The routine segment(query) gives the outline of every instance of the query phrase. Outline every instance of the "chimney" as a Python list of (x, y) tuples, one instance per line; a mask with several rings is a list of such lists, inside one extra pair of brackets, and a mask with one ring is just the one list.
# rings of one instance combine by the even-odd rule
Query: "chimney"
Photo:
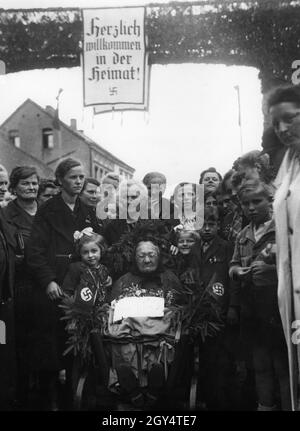
[(52, 115), (55, 115), (55, 110), (52, 106), (48, 105), (46, 107), (46, 111)]
[(77, 130), (77, 120), (73, 118), (71, 118), (70, 122), (70, 126), (73, 130)]

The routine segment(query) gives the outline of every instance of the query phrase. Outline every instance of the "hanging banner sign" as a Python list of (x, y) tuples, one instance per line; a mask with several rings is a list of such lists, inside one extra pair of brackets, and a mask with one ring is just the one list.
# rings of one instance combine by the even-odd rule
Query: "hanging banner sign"
[(95, 112), (104, 112), (113, 108), (117, 110), (128, 109), (146, 109), (149, 75), (146, 54), (145, 31), (145, 7), (125, 7), (123, 8), (108, 8), (86, 9), (82, 10), (84, 27), (83, 52), (84, 106), (95, 106)]
[(116, 104), (95, 105), (94, 108), (94, 115), (101, 114), (107, 112), (115, 111), (136, 110), (146, 111), (148, 110), (149, 102), (150, 80), (150, 70), (151, 66), (149, 65), (148, 64), (148, 54), (146, 54), (145, 80), (145, 94), (144, 103), (142, 104), (132, 104), (128, 103), (124, 104)]

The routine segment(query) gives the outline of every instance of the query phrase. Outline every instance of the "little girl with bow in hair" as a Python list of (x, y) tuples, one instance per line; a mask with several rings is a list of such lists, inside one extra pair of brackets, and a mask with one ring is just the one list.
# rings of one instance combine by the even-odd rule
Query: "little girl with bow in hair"
[(80, 257), (80, 261), (71, 264), (64, 280), (62, 288), (66, 294), (73, 296), (77, 305), (87, 310), (92, 308), (96, 303), (100, 305), (108, 302), (109, 295), (108, 288), (112, 285), (112, 280), (108, 273), (108, 269), (100, 262), (105, 252), (106, 248), (105, 240), (101, 235), (94, 233), (92, 228), (86, 228), (80, 232), (76, 230), (74, 237), (77, 253)]

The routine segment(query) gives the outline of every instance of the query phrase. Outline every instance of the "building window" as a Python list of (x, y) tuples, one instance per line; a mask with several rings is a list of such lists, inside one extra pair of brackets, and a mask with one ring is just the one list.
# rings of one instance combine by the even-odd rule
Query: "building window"
[(20, 148), (21, 142), (19, 134), (19, 131), (15, 129), (16, 130), (10, 130), (9, 133), (9, 142), (15, 146), (15, 147)]
[(43, 134), (43, 148), (46, 149), (50, 149), (54, 148), (54, 143), (53, 130), (50, 128), (43, 128), (42, 132)]
[(94, 164), (94, 175), (95, 179), (98, 179), (98, 170), (99, 170), (98, 166), (95, 166)]

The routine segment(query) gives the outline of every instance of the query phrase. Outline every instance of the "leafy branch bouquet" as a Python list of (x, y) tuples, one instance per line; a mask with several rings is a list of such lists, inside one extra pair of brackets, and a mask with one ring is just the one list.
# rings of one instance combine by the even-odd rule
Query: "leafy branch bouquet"
[(213, 337), (217, 335), (220, 330), (224, 327), (224, 321), (221, 308), (213, 293), (212, 288), (216, 278), (215, 273), (206, 288), (202, 283), (197, 283), (192, 290), (185, 284), (185, 291), (187, 300), (182, 309), (182, 324), (183, 332), (190, 337), (191, 342), (196, 341), (200, 336), (203, 343), (207, 337)]
[(84, 309), (76, 302), (74, 297), (65, 296), (60, 306), (64, 312), (64, 316), (60, 319), (66, 321), (66, 326), (65, 328), (69, 335), (69, 337), (66, 343), (67, 347), (63, 354), (66, 355), (71, 352), (73, 352), (74, 356), (80, 356), (83, 362), (87, 363), (91, 360), (93, 352), (91, 342), (91, 333), (99, 331), (102, 333), (104, 327), (106, 327), (108, 323), (108, 318), (109, 304), (99, 304), (96, 300), (94, 306), (91, 310)]

